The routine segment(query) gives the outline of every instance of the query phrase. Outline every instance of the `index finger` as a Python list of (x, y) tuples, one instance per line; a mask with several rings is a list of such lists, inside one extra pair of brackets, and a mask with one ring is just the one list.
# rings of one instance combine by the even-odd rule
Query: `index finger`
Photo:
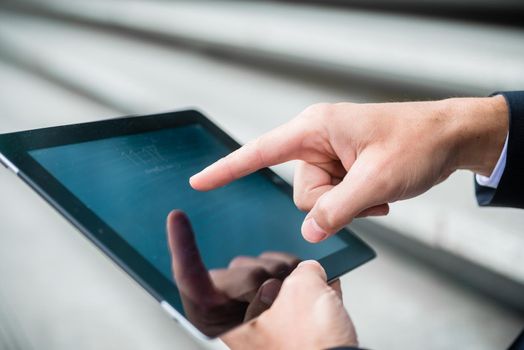
[(217, 188), (225, 185), (237, 179), (252, 173), (262, 168), (282, 163), (296, 158), (300, 150), (303, 137), (304, 137), (304, 125), (295, 119), (287, 123), (282, 125), (252, 141), (212, 164), (190, 178), (190, 184), (195, 190), (205, 191)]

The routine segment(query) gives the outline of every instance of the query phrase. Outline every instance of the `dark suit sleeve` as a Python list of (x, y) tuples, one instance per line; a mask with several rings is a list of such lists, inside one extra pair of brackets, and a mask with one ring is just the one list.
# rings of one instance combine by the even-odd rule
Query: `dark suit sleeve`
[(521, 332), (521, 333), (514, 342), (508, 349), (509, 350), (524, 350), (524, 331)]
[(482, 206), (492, 206), (507, 207), (524, 208), (524, 91), (514, 91), (496, 93), (504, 96), (509, 108), (509, 130), (506, 161), (506, 165), (502, 176), (498, 185), (497, 189), (481, 186), (475, 181), (477, 202)]
[[(524, 208), (524, 91), (514, 91), (512, 92), (501, 92), (493, 95), (500, 94), (504, 96), (509, 108), (509, 129), (506, 159), (506, 165), (502, 176), (496, 189), (481, 186), (475, 181), (477, 201), (481, 206), (494, 206), (507, 207)], [(524, 330), (510, 347), (508, 350), (524, 350)]]

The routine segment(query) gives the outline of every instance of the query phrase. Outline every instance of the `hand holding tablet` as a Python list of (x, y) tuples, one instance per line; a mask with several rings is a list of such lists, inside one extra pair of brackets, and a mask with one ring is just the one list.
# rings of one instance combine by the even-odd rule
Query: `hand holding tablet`
[(216, 336), (224, 333), (235, 326), (258, 316), (264, 311), (269, 308), (277, 296), (283, 281), (299, 263), (298, 258), (282, 253), (266, 253), (256, 258), (244, 257), (236, 257), (227, 268), (211, 270), (207, 270), (201, 258), (189, 220), (184, 213), (175, 210), (169, 214), (167, 221), (167, 229), (169, 246), (171, 254), (174, 279), (179, 289), (186, 317), (203, 332), (211, 336)]
[(309, 350), (354, 347), (358, 345), (357, 337), (353, 323), (342, 302), (342, 295), (340, 284), (338, 280), (329, 285), (325, 282), (327, 278), (325, 271), (318, 262), (309, 260), (301, 263), (296, 268), (284, 282), (276, 299), (270, 308), (255, 320), (234, 329), (220, 338), (233, 350), (242, 349), (302, 349)]

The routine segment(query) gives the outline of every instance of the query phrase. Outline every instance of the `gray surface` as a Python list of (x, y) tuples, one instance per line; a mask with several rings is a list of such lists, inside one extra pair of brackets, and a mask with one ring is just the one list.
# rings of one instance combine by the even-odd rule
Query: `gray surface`
[[(19, 180), (7, 171), (0, 171), (0, 209), (0, 344), (19, 344), (18, 348), (59, 349), (156, 349), (199, 347), (166, 316), (151, 298)], [(245, 141), (289, 118), (313, 102), (349, 100), (358, 101), (387, 99), (388, 91), (326, 85), (235, 64), (215, 58), (84, 28), (0, 14), (0, 36), (10, 40), (0, 45), (10, 45), (26, 55), (37, 69), (49, 67), (67, 79), (75, 77), (74, 86), (111, 97), (114, 109), (121, 105), (137, 112), (153, 112), (191, 105), (199, 106), (241, 141)], [(371, 240), (380, 258), (342, 278), (346, 305), (356, 323), (363, 346), (379, 349), (504, 349), (524, 324), (523, 316), (483, 296), (377, 240)], [(0, 132), (97, 119), (119, 113), (72, 92), (0, 62)], [(470, 216), (488, 223), (494, 237), (500, 233), (499, 222), (516, 233), (521, 219), (519, 212), (483, 211), (496, 214), (490, 218), (475, 207), (471, 193), (471, 177), (459, 177), (411, 204), (417, 209), (426, 208), (441, 215), (445, 209), (440, 203), (453, 194), (455, 210), (468, 212)], [(409, 227), (419, 221), (423, 236), (427, 218), (410, 216)], [(291, 170), (290, 166), (278, 168), (289, 178)], [(398, 209), (404, 203), (394, 205), (393, 214)], [(430, 233), (438, 232), (438, 226), (432, 227)], [(446, 237), (455, 231), (445, 229)], [(395, 221), (393, 216), (385, 222)]]
[[(176, 325), (150, 296), (89, 242), (16, 176), (2, 167), (0, 173), (0, 221), (2, 225), (0, 237), (0, 338), (0, 349), (172, 349), (174, 345), (189, 349), (198, 348), (197, 343)], [(0, 62), (0, 80), (10, 89), (4, 89), (0, 95), (1, 132), (92, 120), (116, 114), (112, 111)]]
[(519, 88), (524, 77), (524, 64), (520, 58), (524, 53), (524, 30), (520, 28), (468, 23), (457, 21), (359, 10), (271, 3), (256, 1), (153, 1), (127, 0), (126, 5), (113, 1), (74, 2), (61, 0), (21, 1), (36, 4), (49, 12), (121, 28), (137, 30), (158, 35), (198, 46), (210, 47), (240, 55), (257, 56), (264, 60), (307, 66), (315, 69), (336, 70), (338, 74), (356, 74), (379, 80), (468, 94), (488, 94), (495, 90)]

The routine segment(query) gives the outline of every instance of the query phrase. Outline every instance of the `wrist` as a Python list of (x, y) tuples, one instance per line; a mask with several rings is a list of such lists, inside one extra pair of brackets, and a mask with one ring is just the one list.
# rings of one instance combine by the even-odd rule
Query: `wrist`
[(445, 112), (450, 122), (450, 171), (461, 169), (470, 170), (481, 175), (490, 176), (501, 154), (509, 129), (509, 113), (507, 104), (503, 96), (498, 95), (493, 97), (481, 98), (458, 98), (441, 101), (445, 106)]

